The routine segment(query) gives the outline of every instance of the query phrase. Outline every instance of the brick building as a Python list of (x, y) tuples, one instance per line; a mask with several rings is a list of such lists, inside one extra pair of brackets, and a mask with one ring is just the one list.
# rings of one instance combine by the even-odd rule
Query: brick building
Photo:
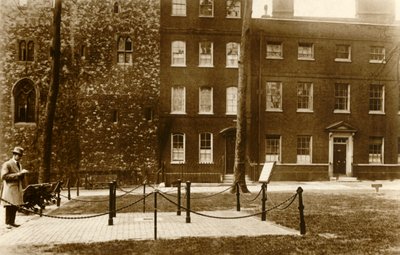
[[(375, 179), (399, 178), (400, 174), (399, 155), (399, 139), (400, 135), (398, 66), (399, 48), (399, 24), (394, 21), (394, 1), (357, 1), (356, 18), (348, 19), (295, 17), (293, 0), (273, 1), (272, 16), (251, 20), (251, 84), (248, 90), (248, 121), (246, 174), (256, 181), (264, 162), (277, 161), (274, 180), (327, 180), (331, 177), (342, 176)], [(161, 82), (160, 117), (165, 140), (161, 148), (167, 182), (180, 178), (196, 181), (217, 181), (230, 175), (233, 170), (236, 109), (237, 63), (243, 8), (241, 1), (202, 1), (166, 0), (161, 2)]]

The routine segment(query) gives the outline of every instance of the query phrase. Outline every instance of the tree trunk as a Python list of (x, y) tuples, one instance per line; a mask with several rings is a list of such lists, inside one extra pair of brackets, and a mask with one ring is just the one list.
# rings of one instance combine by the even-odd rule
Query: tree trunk
[(52, 75), (48, 95), (46, 106), (45, 121), (44, 125), (43, 142), (43, 158), (39, 175), (39, 183), (50, 182), (51, 165), (52, 143), (52, 132), (58, 94), (59, 89), (60, 71), (61, 44), (60, 40), (61, 18), (61, 13), (62, 5), (61, 0), (56, 0), (55, 3), (53, 23), (53, 31), (52, 54)]
[(236, 183), (239, 183), (240, 188), (243, 193), (249, 192), (246, 184), (245, 177), (246, 169), (245, 165), (246, 155), (246, 128), (247, 124), (246, 117), (246, 93), (250, 78), (249, 54), (250, 44), (250, 26), (252, 7), (252, 0), (244, 0), (244, 14), (242, 26), (240, 50), (238, 84), (238, 103), (237, 116), (236, 129), (237, 127), (236, 135), (235, 154), (234, 173), (235, 179), (231, 190), (236, 190)]

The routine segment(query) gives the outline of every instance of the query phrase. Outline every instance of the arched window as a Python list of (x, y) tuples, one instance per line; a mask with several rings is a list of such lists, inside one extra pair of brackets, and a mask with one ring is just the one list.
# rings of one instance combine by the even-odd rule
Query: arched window
[(21, 61), (34, 61), (34, 43), (33, 41), (25, 40), (20, 40), (18, 46), (18, 60)]
[(128, 36), (129, 37), (120, 36), (118, 40), (118, 63), (121, 64), (131, 64), (132, 62), (132, 54), (133, 50), (132, 45), (132, 41), (130, 37)]
[(14, 123), (23, 122), (35, 122), (35, 114), (36, 96), (35, 89), (32, 82), (26, 79), (24, 79), (17, 84), (14, 89)]
[(115, 2), (113, 8), (113, 12), (115, 13), (119, 13), (120, 11), (120, 6), (118, 2)]

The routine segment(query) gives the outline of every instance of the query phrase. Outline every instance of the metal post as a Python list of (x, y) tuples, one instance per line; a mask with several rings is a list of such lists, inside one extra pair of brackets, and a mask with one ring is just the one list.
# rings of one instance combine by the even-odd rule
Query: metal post
[(79, 196), (79, 188), (80, 184), (79, 175), (76, 183), (77, 189), (76, 188), (77, 196)]
[(177, 186), (178, 184), (177, 188), (178, 186), (177, 203), (178, 204), (177, 211), (177, 215), (180, 216), (181, 214), (181, 179), (178, 179)]
[(236, 190), (237, 206), (237, 211), (240, 211), (240, 206), (241, 208), (240, 201), (240, 191), (239, 182), (236, 182)]
[(57, 192), (57, 207), (61, 206), (60, 205), (61, 198), (60, 197), (60, 188)]
[(113, 198), (113, 182), (110, 182), (109, 185), (109, 214), (108, 225), (113, 225), (113, 200), (112, 202)]
[(266, 191), (267, 187), (266, 183), (263, 183), (262, 186), (262, 212), (261, 219), (262, 221), (266, 221), (266, 200), (267, 202)]
[(157, 195), (158, 191), (157, 189), (154, 193), (154, 240), (157, 240)]
[(68, 200), (71, 200), (70, 183), (70, 179), (68, 178), (67, 182), (68, 196)]
[(113, 180), (112, 184), (113, 182), (113, 217), (116, 217), (116, 190), (117, 184), (116, 180)]
[(147, 212), (146, 211), (146, 182), (143, 182), (143, 213)]
[(191, 222), (190, 213), (190, 189), (191, 183), (192, 182), (188, 181), (186, 183), (186, 203), (187, 201), (186, 208), (187, 208), (186, 211), (186, 223), (190, 223)]
[(304, 217), (304, 209), (303, 200), (302, 196), (303, 190), (300, 186), (299, 188), (298, 186), (297, 193), (299, 197), (299, 207), (298, 207), (300, 215), (300, 234), (303, 235), (306, 233), (306, 227)]

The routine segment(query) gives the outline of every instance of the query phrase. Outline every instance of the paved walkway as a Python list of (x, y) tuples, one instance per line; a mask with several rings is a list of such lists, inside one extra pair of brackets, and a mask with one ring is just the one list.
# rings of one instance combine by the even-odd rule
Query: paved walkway
[[(4, 210), (1, 206), (0, 213), (0, 249), (16, 245), (73, 243), (82, 242), (100, 242), (113, 240), (134, 239), (140, 240), (147, 239), (151, 240), (155, 239), (154, 218), (154, 213), (117, 213), (117, 217), (113, 219), (113, 225), (108, 225), (108, 215), (77, 220), (73, 219), (61, 219), (19, 214), (17, 216), (17, 223), (22, 225), (18, 228), (6, 229), (4, 223)], [(270, 235), (299, 235), (299, 231), (283, 227), (267, 221), (263, 223), (258, 216), (238, 219), (217, 219), (191, 214), (191, 223), (186, 223), (186, 216), (184, 211), (180, 217), (175, 212), (165, 213), (159, 212), (157, 222), (157, 239), (172, 239), (184, 237), (205, 236), (247, 236)], [(295, 192), (300, 185), (305, 192), (312, 191), (356, 190), (376, 193), (375, 189), (371, 187), (371, 183), (382, 183), (383, 187), (378, 191), (383, 194), (387, 191), (397, 191), (390, 194), (400, 195), (400, 179), (399, 181), (363, 182), (280, 182), (268, 184), (268, 192), (281, 191)], [(217, 193), (227, 189), (227, 186), (192, 184), (192, 193), (201, 192)], [(224, 211), (203, 212), (204, 214), (217, 216), (232, 217), (248, 215), (250, 212)], [(109, 190), (80, 190), (80, 197), (95, 195), (107, 195)], [(256, 194), (260, 191), (260, 184), (248, 185), (250, 191)], [(159, 187), (162, 191), (167, 192), (174, 189)], [(46, 207), (45, 214), (57, 206)], [(64, 197), (61, 206), (69, 201)], [(138, 189), (134, 192), (142, 193), (144, 189)], [(86, 215), (74, 215), (70, 217), (81, 217)], [(146, 192), (152, 192), (151, 188), (147, 187)], [(71, 194), (75, 198), (75, 189)], [(67, 195), (65, 190), (62, 195)]]

